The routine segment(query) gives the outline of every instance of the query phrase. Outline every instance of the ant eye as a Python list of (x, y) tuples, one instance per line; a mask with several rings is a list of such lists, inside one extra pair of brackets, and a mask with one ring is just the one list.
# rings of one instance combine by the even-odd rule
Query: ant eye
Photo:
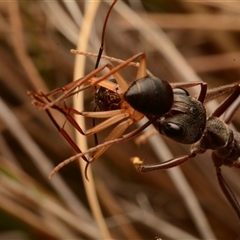
[(174, 90), (173, 88), (173, 93), (176, 94), (187, 96), (189, 96), (189, 94), (185, 89), (179, 88), (175, 88)]
[(179, 126), (173, 123), (168, 123), (166, 124), (165, 124), (162, 130), (162, 133), (167, 136), (171, 138), (173, 138), (178, 137), (182, 135), (183, 131), (182, 127)]

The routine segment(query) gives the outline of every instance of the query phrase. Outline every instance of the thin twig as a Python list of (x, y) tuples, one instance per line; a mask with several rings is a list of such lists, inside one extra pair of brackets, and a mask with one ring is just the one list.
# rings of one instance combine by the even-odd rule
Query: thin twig
[[(81, 168), (83, 180), (89, 203), (93, 214), (101, 231), (103, 239), (111, 239), (111, 237), (107, 227), (103, 216), (100, 207), (97, 197), (94, 182), (92, 174), (90, 167), (88, 173), (89, 183), (85, 178), (84, 170), (85, 168), (85, 162), (80, 159), (79, 162)], [(86, 51), (88, 45), (91, 27), (95, 19), (96, 13), (100, 2), (89, 2), (81, 26), (81, 30), (79, 34), (77, 48), (80, 51)], [(76, 56), (74, 70), (74, 79), (78, 79), (79, 77), (84, 76), (85, 64), (86, 57)], [(74, 109), (84, 109), (83, 102), (84, 104), (84, 92), (80, 92), (79, 94), (73, 96), (73, 101)], [(78, 134), (76, 129), (76, 142), (82, 151), (87, 150), (87, 146), (86, 137), (82, 135)], [(85, 128), (84, 118), (78, 115), (74, 115), (76, 120), (83, 129)]]

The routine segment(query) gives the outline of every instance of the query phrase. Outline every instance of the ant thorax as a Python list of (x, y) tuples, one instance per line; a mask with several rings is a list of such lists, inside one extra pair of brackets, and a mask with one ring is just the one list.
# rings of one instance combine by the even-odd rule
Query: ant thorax
[(198, 142), (194, 144), (192, 149), (196, 153), (201, 152), (201, 153), (209, 149), (213, 150), (212, 157), (216, 166), (220, 166), (222, 165), (239, 167), (240, 165), (238, 161), (240, 154), (240, 145), (239, 143), (240, 139), (240, 135), (238, 132), (234, 132), (229, 127), (224, 121), (217, 117), (211, 116), (207, 118), (206, 127), (204, 132), (201, 138)]

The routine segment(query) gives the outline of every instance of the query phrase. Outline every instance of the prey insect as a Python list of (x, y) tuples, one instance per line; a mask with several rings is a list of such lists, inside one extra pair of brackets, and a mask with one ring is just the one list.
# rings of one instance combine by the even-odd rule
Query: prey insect
[[(55, 126), (59, 132), (66, 140), (78, 154), (82, 152), (75, 142), (64, 129), (64, 124), (61, 128), (60, 126), (55, 119), (48, 109), (45, 109), (46, 112), (48, 116)], [(42, 105), (44, 101), (50, 103), (51, 101), (49, 97), (56, 94), (57, 93), (62, 91), (64, 92), (65, 91), (65, 87), (62, 88), (54, 90), (47, 94), (44, 94), (40, 92), (40, 94), (34, 93), (29, 91), (28, 94), (30, 97), (34, 99), (32, 103), (38, 106)], [(108, 10), (107, 15), (106, 15), (103, 27), (101, 41), (101, 46), (100, 46), (98, 55), (96, 56), (97, 58), (95, 66), (95, 70), (97, 68), (101, 59), (101, 56), (103, 52), (104, 48), (104, 41), (106, 28), (108, 19), (111, 12), (114, 6), (117, 2), (117, 0), (114, 0), (109, 9)], [(55, 104), (51, 106), (51, 108), (56, 110), (65, 116), (66, 119), (77, 129), (81, 132), (81, 130), (75, 120), (69, 113), (70, 108), (66, 106), (60, 107)], [(84, 161), (89, 162), (85, 156), (82, 157)], [(67, 85), (70, 87), (71, 84)]]
[[(196, 101), (196, 104), (204, 101), (207, 88), (207, 84), (202, 82), (184, 83), (173, 83), (171, 84), (154, 76), (148, 76), (146, 70), (146, 57), (144, 53), (139, 53), (120, 64), (114, 67), (110, 63), (96, 69), (85, 77), (70, 84), (61, 89), (54, 90), (48, 94), (40, 93), (30, 93), (34, 104), (47, 111), (50, 107), (62, 113), (71, 124), (83, 135), (89, 136), (99, 132), (117, 123), (118, 124), (105, 139), (105, 142), (107, 142), (118, 139), (125, 133), (128, 127), (134, 123), (139, 122), (143, 117), (147, 116), (149, 119), (147, 125), (149, 125), (161, 116), (167, 113), (173, 106), (178, 105), (178, 100), (174, 102), (174, 96), (183, 94), (181, 88), (187, 88), (199, 85), (201, 86), (201, 90), (198, 99), (192, 98), (192, 101)], [(117, 98), (117, 107), (112, 111), (108, 105), (106, 111), (86, 112), (80, 112), (67, 106), (64, 102), (67, 98), (78, 92), (95, 85), (99, 85), (111, 92), (111, 96), (114, 93)], [(132, 82), (130, 86), (118, 71), (139, 58), (140, 58), (138, 71), (137, 72), (136, 80)], [(82, 130), (73, 117), (74, 114), (79, 114), (85, 117), (96, 118), (107, 118), (107, 119), (94, 127), (85, 131)], [(102, 155), (110, 146), (112, 144), (109, 144), (98, 149), (87, 161), (87, 166)], [(49, 96), (53, 95), (64, 90), (63, 94), (60, 97), (53, 101), (49, 101)], [(93, 77), (105, 68), (109, 68), (109, 72), (100, 77)], [(116, 83), (106, 79), (112, 75), (116, 81)], [(134, 131), (129, 135), (132, 137), (136, 136), (136, 132)], [(137, 132), (142, 131), (141, 127)], [(106, 108), (106, 101), (104, 104)]]

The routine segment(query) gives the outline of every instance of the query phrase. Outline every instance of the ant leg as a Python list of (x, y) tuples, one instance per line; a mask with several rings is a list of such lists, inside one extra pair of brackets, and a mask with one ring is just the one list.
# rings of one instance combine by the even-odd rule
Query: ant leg
[(76, 155), (69, 158), (65, 160), (55, 167), (51, 173), (50, 172), (49, 178), (54, 177), (52, 176), (56, 173), (63, 167), (71, 162), (75, 161), (75, 160), (84, 155), (95, 152), (100, 149), (104, 147), (111, 146), (111, 145), (123, 142), (128, 141), (135, 137), (135, 136), (141, 132), (155, 121), (156, 121), (158, 117), (156, 116), (155, 116), (140, 127), (127, 134), (123, 135), (119, 138), (110, 140), (111, 141), (107, 141), (92, 148), (83, 153), (76, 154)]
[(205, 103), (222, 95), (226, 93), (231, 92), (238, 88), (239, 88), (240, 84), (239, 82), (237, 83), (235, 83), (227, 85), (222, 86), (208, 90), (206, 95), (204, 103)]
[(188, 83), (190, 82), (176, 83), (170, 83), (171, 87), (174, 88), (188, 88), (200, 85), (201, 89), (199, 95), (197, 99), (202, 103), (204, 102), (206, 96), (207, 90), (207, 83), (199, 81), (200, 82), (192, 82)]
[(195, 157), (196, 155), (197, 154), (193, 152), (187, 155), (171, 159), (167, 161), (163, 162), (156, 163), (150, 164), (145, 164), (137, 158), (135, 158), (133, 159), (133, 163), (138, 171), (142, 173), (144, 173), (152, 171), (162, 170), (167, 169), (180, 165), (190, 159)]
[(216, 170), (216, 174), (217, 176), (218, 182), (222, 190), (222, 191), (229, 202), (230, 204), (233, 208), (238, 216), (239, 220), (240, 218), (240, 206), (235, 196), (226, 182), (223, 177), (221, 172), (221, 168), (219, 166), (215, 166)]
[[(212, 114), (212, 116), (219, 117), (224, 113), (239, 96), (240, 94), (240, 85), (238, 85), (234, 92), (218, 106), (218, 107)], [(229, 116), (225, 121), (227, 124), (231, 119)], [(233, 109), (233, 111), (228, 115), (232, 116), (233, 114), (236, 110), (237, 109)]]
[(223, 118), (225, 123), (228, 124), (230, 123), (235, 113), (238, 109), (240, 104), (240, 99), (238, 96), (238, 99), (232, 103), (230, 107), (225, 113)]

